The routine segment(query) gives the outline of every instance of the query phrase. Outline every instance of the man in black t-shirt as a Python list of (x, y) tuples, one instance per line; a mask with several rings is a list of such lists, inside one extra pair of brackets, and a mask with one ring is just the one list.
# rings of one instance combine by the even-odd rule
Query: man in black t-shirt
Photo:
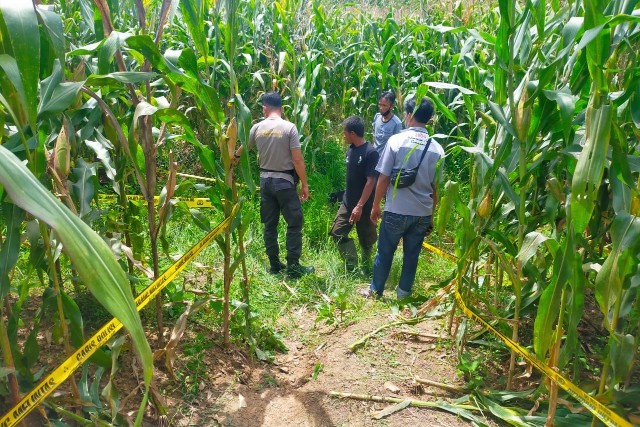
[(358, 267), (358, 256), (354, 241), (348, 236), (355, 223), (361, 249), (362, 271), (368, 277), (371, 273), (371, 254), (373, 246), (377, 240), (376, 225), (370, 219), (375, 185), (378, 172), (375, 169), (379, 159), (379, 155), (375, 148), (364, 140), (364, 122), (361, 117), (351, 116), (343, 122), (343, 132), (345, 141), (349, 146), (346, 159), (347, 163), (346, 188), (340, 207), (334, 221), (330, 234), (336, 242), (340, 253), (345, 261), (348, 272), (355, 272)]

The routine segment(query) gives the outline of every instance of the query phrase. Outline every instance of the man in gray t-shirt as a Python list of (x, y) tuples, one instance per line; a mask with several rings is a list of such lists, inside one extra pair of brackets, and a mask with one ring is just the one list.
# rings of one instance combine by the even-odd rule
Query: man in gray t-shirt
[[(370, 218), (375, 224), (382, 217), (379, 233), (377, 251), (374, 262), (373, 277), (370, 286), (358, 292), (365, 297), (382, 296), (399, 240), (403, 238), (403, 262), (401, 274), (396, 292), (399, 299), (410, 296), (415, 278), (418, 259), (424, 239), (432, 229), (432, 218), (437, 203), (436, 172), (436, 165), (444, 156), (444, 149), (428, 135), (425, 126), (433, 115), (434, 107), (430, 100), (424, 97), (418, 106), (413, 98), (405, 102), (405, 119), (408, 129), (390, 138), (376, 169), (379, 173), (375, 196)], [(404, 188), (394, 188), (394, 184), (391, 180), (392, 171), (401, 169), (406, 170), (419, 167), (414, 184)], [(384, 215), (380, 207), (381, 201), (386, 196)]]
[[(264, 241), (266, 253), (270, 262), (270, 273), (277, 274), (285, 270), (290, 277), (297, 277), (314, 272), (313, 268), (300, 265), (299, 261), (302, 250), (302, 236), (303, 214), (300, 202), (308, 200), (309, 192), (305, 166), (298, 133), (294, 124), (282, 118), (282, 98), (278, 92), (267, 92), (262, 97), (264, 119), (251, 128), (248, 146), (249, 150), (256, 147), (258, 152), (260, 169), (261, 220), (264, 225)], [(286, 243), (287, 255), (287, 266), (279, 260), (278, 225), (281, 213), (287, 223)], [(236, 163), (243, 151), (242, 145), (234, 155)], [(301, 184), (300, 196), (295, 192), (298, 178)]]
[(386, 91), (381, 94), (378, 100), (379, 113), (374, 116), (373, 125), (373, 144), (381, 158), (387, 142), (390, 137), (398, 133), (402, 130), (402, 124), (399, 118), (393, 114), (392, 109), (395, 104), (395, 95), (391, 91)]

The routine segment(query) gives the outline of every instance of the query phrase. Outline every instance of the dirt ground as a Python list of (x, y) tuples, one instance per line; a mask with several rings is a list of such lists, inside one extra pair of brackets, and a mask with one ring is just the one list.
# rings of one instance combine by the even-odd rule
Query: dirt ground
[[(418, 385), (412, 381), (413, 376), (450, 384), (461, 384), (455, 369), (455, 358), (446, 340), (408, 336), (400, 332), (401, 326), (383, 331), (354, 353), (347, 351), (350, 344), (379, 327), (392, 321), (387, 309), (350, 325), (332, 329), (326, 326), (314, 325), (314, 313), (301, 309), (292, 314), (296, 332), (286, 340), (289, 352), (278, 355), (273, 364), (250, 364), (243, 355), (237, 353), (231, 358), (211, 360), (211, 376), (200, 387), (202, 399), (187, 405), (177, 399), (166, 402), (173, 408), (170, 420), (171, 425), (184, 426), (267, 427), (298, 426), (465, 426), (471, 424), (454, 415), (439, 410), (408, 407), (378, 421), (372, 415), (392, 404), (330, 397), (330, 391), (407, 398), (426, 401), (451, 401), (460, 396), (448, 393), (441, 389)], [(440, 329), (440, 320), (422, 322), (413, 328), (427, 334), (446, 335)], [(496, 425), (487, 420), (487, 425)]]
[[(170, 377), (162, 359), (156, 361), (154, 388), (162, 393), (168, 410), (168, 425), (175, 426), (272, 427), (377, 426), (466, 426), (472, 424), (455, 415), (436, 409), (409, 407), (378, 420), (373, 415), (393, 404), (332, 397), (330, 391), (436, 402), (440, 401), (451, 402), (460, 396), (441, 389), (414, 383), (414, 376), (447, 384), (463, 384), (456, 373), (456, 357), (448, 339), (417, 337), (401, 333), (407, 326), (393, 327), (378, 333), (352, 354), (347, 348), (357, 340), (394, 320), (388, 307), (373, 301), (367, 301), (373, 305), (367, 318), (359, 315), (357, 321), (335, 327), (315, 322), (316, 310), (296, 309), (284, 321), (289, 331), (285, 340), (289, 352), (277, 354), (274, 363), (252, 361), (241, 348), (224, 349), (220, 344), (220, 333), (190, 323), (176, 353), (174, 372), (191, 374), (184, 346), (192, 345), (197, 334), (212, 345), (201, 352), (206, 374), (201, 377), (195, 393), (183, 391), (184, 382)], [(139, 402), (141, 377), (140, 370), (132, 351), (122, 353), (121, 365), (115, 381), (120, 393), (129, 401), (122, 413), (133, 419)], [(64, 356), (62, 345), (48, 342), (42, 338), (43, 353), (48, 366), (56, 366)], [(409, 328), (424, 334), (446, 336), (442, 320), (427, 320)], [(70, 390), (68, 380), (56, 393), (62, 405), (72, 410), (78, 405), (68, 401)], [(150, 404), (143, 425), (147, 427), (160, 425), (155, 411)], [(29, 426), (40, 426), (47, 422), (34, 410), (25, 424)], [(497, 425), (477, 412), (473, 413), (491, 427)], [(153, 348), (157, 348), (156, 337), (151, 333), (150, 340)], [(80, 381), (80, 372), (76, 372), (76, 381)], [(105, 385), (106, 375), (102, 380), (100, 389)]]

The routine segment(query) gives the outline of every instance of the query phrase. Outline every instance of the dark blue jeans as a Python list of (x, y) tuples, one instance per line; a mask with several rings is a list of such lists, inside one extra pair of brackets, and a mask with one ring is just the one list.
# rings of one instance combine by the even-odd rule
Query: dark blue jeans
[(373, 273), (373, 278), (370, 289), (381, 297), (391, 268), (394, 255), (401, 238), (403, 239), (403, 261), (401, 275), (396, 293), (399, 298), (409, 297), (415, 278), (418, 260), (424, 239), (432, 229), (432, 216), (414, 216), (402, 215), (384, 211), (380, 227), (377, 250), (374, 262)]
[(266, 253), (270, 260), (279, 259), (278, 226), (281, 213), (287, 224), (286, 242), (287, 256), (287, 263), (290, 265), (298, 263), (302, 252), (302, 237), (303, 215), (299, 198), (294, 184), (284, 179), (278, 178), (260, 178), (261, 209), (261, 220), (264, 224), (264, 231), (263, 235)]

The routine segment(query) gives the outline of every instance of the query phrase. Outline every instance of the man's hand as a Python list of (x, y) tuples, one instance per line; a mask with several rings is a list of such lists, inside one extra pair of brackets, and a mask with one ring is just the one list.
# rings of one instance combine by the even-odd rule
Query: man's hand
[(352, 224), (357, 222), (361, 219), (362, 213), (362, 209), (363, 209), (361, 205), (356, 205), (353, 209), (349, 219), (349, 222)]
[(231, 160), (231, 166), (233, 167), (237, 166), (240, 161), (242, 152), (243, 152), (243, 147), (241, 146), (234, 151), (233, 156), (230, 160)]
[(302, 185), (301, 188), (299, 195), (300, 200), (304, 202), (305, 201), (309, 199), (309, 192), (308, 185)]
[(382, 215), (382, 213), (379, 205), (375, 204), (374, 205), (372, 209), (370, 217), (371, 221), (375, 224), (377, 224)]

